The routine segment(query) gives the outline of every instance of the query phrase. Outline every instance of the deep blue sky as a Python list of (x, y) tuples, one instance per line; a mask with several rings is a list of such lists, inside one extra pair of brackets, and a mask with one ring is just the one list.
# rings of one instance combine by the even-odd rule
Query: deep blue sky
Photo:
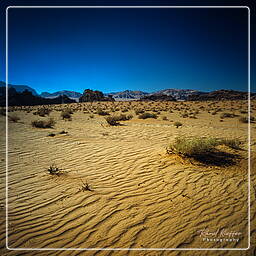
[[(96, 89), (106, 92), (119, 91), (127, 89), (133, 90), (152, 91), (168, 88), (177, 88), (207, 90), (228, 89), (247, 90), (247, 49), (247, 9), (29, 9), (9, 9), (9, 83), (29, 85), (39, 92), (46, 91), (52, 92), (65, 89), (69, 90), (82, 91), (87, 88)], [(0, 80), (6, 80), (3, 75)]]

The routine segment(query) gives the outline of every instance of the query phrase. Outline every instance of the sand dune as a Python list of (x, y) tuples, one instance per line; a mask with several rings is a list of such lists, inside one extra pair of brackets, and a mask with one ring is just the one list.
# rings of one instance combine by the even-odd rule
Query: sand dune
[[(21, 119), (18, 123), (9, 122), (8, 193), (9, 246), (13, 248), (198, 248), (246, 248), (248, 244), (248, 236), (247, 197), (248, 193), (247, 124), (241, 124), (235, 119), (229, 119), (219, 123), (219, 117), (204, 112), (200, 113), (197, 119), (181, 119), (183, 126), (177, 129), (172, 122), (159, 119), (150, 119), (142, 120), (135, 118), (129, 121), (123, 122), (124, 126), (108, 127), (103, 117), (95, 115), (93, 119), (79, 110), (72, 115), (72, 121), (61, 120), (59, 111), (53, 111), (50, 115), (58, 121), (53, 129), (39, 129), (31, 127), (31, 120), (35, 119), (34, 114), (16, 110)], [(229, 166), (210, 166), (184, 160), (176, 156), (166, 154), (166, 146), (178, 134), (237, 138), (244, 142), (244, 151), (239, 151), (240, 158), (235, 159), (237, 164)], [(157, 251), (19, 251), (8, 251), (3, 248), (5, 240), (4, 228), (5, 224), (4, 217), (5, 213), (4, 198), (5, 165), (4, 158), (5, 151), (3, 138), (6, 131), (1, 130), (1, 227), (0, 239), (3, 255), (253, 255), (255, 251), (255, 244), (253, 240), (251, 250), (243, 251), (197, 251)], [(200, 235), (200, 231), (207, 229), (211, 231), (221, 230), (241, 232), (238, 241), (206, 242)], [(252, 167), (251, 206), (252, 214), (251, 239), (256, 239), (255, 218), (255, 145), (252, 144)], [(64, 174), (59, 176), (49, 175), (47, 169), (53, 163), (63, 170)], [(179, 118), (177, 113), (162, 113), (175, 121)], [(92, 191), (81, 189), (87, 181)], [(46, 136), (51, 132), (56, 133), (54, 137)], [(252, 135), (256, 127), (252, 123)], [(1, 116), (1, 125), (6, 117)], [(64, 129), (68, 134), (59, 134)]]

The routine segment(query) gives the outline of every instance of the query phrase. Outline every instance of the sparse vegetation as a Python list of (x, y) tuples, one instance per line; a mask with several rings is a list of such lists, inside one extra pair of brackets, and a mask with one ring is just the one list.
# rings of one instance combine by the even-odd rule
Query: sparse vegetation
[(37, 115), (38, 115), (42, 117), (46, 116), (44, 115), (49, 115), (51, 111), (51, 109), (45, 108), (41, 108), (39, 109), (35, 112), (32, 114)]

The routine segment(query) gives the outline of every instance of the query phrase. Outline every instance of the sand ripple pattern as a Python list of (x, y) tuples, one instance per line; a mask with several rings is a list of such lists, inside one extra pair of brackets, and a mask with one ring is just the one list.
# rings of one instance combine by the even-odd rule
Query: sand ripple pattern
[[(9, 246), (27, 248), (128, 248), (175, 248), (220, 247), (240, 248), (247, 247), (247, 160), (243, 160), (237, 167), (224, 168), (199, 166), (184, 164), (174, 158), (166, 156), (164, 148), (169, 137), (175, 135), (176, 130), (168, 126), (146, 125), (142, 123), (134, 123), (121, 127), (103, 127), (93, 120), (89, 125), (78, 126), (73, 122), (58, 122), (57, 130), (64, 127), (69, 131), (68, 135), (59, 135), (52, 138), (46, 136), (49, 130), (32, 130), (23, 124), (15, 124), (18, 128), (10, 128), (9, 139), (8, 202), (9, 210)], [(123, 251), (75, 251), (71, 252), (57, 251), (55, 252), (40, 252), (41, 255), (180, 255), (180, 251), (175, 252)], [(203, 242), (198, 231), (208, 228), (214, 231), (218, 228), (242, 232), (239, 242)], [(52, 162), (68, 173), (58, 177), (50, 176), (46, 170)], [(86, 180), (94, 191), (82, 191), (81, 187)], [(216, 251), (214, 255), (230, 255), (232, 251)], [(23, 252), (27, 255), (39, 255), (39, 252)], [(199, 252), (195, 255), (213, 255), (205, 252)], [(4, 207), (1, 203), (1, 216), (4, 216)], [(255, 225), (251, 231), (255, 238)], [(182, 255), (194, 255), (183, 251)], [(2, 231), (0, 238), (3, 242), (4, 236)], [(1, 179), (4, 180), (4, 172), (1, 172)], [(251, 217), (255, 220), (255, 211)], [(231, 255), (249, 255), (240, 253)], [(7, 254), (16, 255), (14, 251)], [(254, 185), (251, 193), (255, 193)], [(4, 149), (1, 154), (4, 158)], [(252, 206), (255, 210), (255, 202)]]

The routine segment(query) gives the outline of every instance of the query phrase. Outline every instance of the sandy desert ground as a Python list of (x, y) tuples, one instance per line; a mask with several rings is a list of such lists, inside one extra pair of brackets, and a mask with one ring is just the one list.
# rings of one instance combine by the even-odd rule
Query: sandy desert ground
[[(248, 241), (248, 124), (239, 122), (239, 117), (246, 116), (247, 102), (242, 101), (228, 102), (164, 102), (160, 103), (148, 102), (83, 103), (79, 104), (46, 106), (54, 110), (48, 115), (56, 121), (54, 128), (32, 128), (31, 121), (39, 119), (46, 120), (49, 116), (43, 117), (32, 114), (40, 107), (12, 108), (9, 116), (17, 115), (21, 119), (16, 122), (9, 121), (8, 186), (8, 243), (11, 248), (170, 248), (247, 248)], [(251, 144), (251, 250), (197, 251), (39, 251), (9, 251), (5, 249), (5, 129), (5, 116), (1, 114), (1, 179), (0, 210), (1, 218), (0, 231), (1, 255), (255, 255), (256, 226), (255, 179), (255, 149), (256, 123), (251, 123), (252, 146)], [(202, 163), (167, 154), (166, 148), (177, 135), (214, 137), (237, 139), (242, 142), (242, 150), (222, 148), (232, 155), (229, 164), (221, 161), (211, 164)], [(95, 113), (99, 107), (115, 115), (122, 113), (134, 115), (131, 120), (121, 122), (121, 126), (109, 126), (104, 117)], [(239, 239), (230, 241), (203, 241), (203, 230), (211, 232), (219, 230), (218, 237)], [(157, 114), (157, 118), (139, 119), (134, 111), (140, 109)], [(67, 107), (73, 110), (72, 121), (63, 120), (60, 115), (62, 109)], [(47, 170), (53, 164), (63, 171), (63, 175), (50, 175)], [(256, 102), (251, 102), (252, 116), (256, 116)], [(234, 118), (219, 116), (227, 112), (235, 114)], [(177, 129), (174, 125), (177, 120), (183, 125)], [(180, 116), (189, 113), (187, 118)], [(84, 188), (87, 182), (89, 190)], [(233, 236), (229, 232), (237, 232)], [(60, 135), (61, 131), (68, 132)]]

